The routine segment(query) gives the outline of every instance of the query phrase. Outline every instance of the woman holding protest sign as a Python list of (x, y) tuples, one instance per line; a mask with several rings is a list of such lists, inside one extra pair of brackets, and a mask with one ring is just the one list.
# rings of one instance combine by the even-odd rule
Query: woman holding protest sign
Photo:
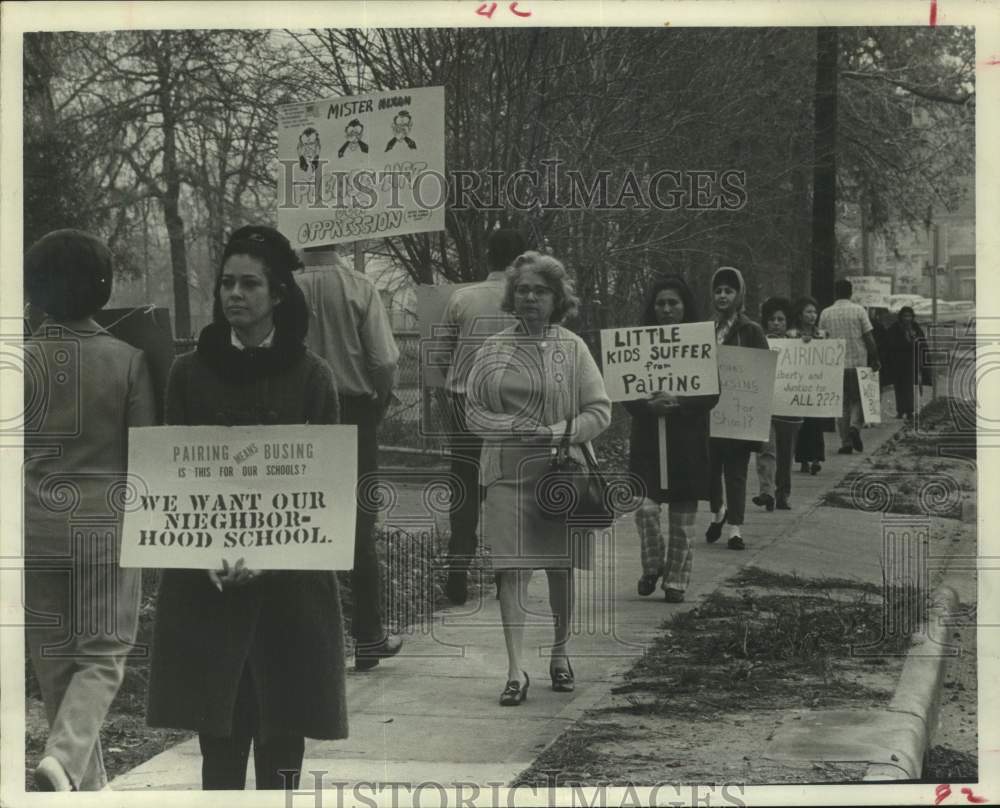
[[(150, 680), (148, 724), (198, 731), (202, 757), (203, 789), (244, 789), (251, 740), (253, 742), (257, 789), (294, 789), (301, 769), (305, 737), (332, 739), (347, 737), (343, 632), (338, 586), (334, 572), (258, 571), (246, 569), (241, 561), (220, 570), (165, 570), (159, 589)], [(291, 273), (301, 264), (286, 238), (270, 227), (247, 226), (235, 231), (226, 246), (215, 285), (213, 322), (202, 331), (196, 351), (178, 358), (170, 372), (165, 419), (175, 425), (219, 425), (337, 424), (339, 417), (337, 392), (328, 364), (303, 346), (308, 317), (304, 299)]]
[(924, 332), (916, 322), (913, 307), (903, 306), (899, 311), (896, 322), (887, 329), (885, 343), (886, 364), (891, 377), (895, 393), (897, 417), (908, 420), (912, 418), (914, 413), (914, 387), (918, 382), (921, 386), (931, 384), (930, 373), (926, 353), (921, 347), (926, 339)]
[[(656, 392), (648, 399), (623, 402), (632, 417), (629, 457), (629, 468), (641, 490), (636, 493), (643, 498), (635, 516), (641, 542), (642, 575), (638, 582), (638, 594), (645, 596), (652, 594), (659, 578), (666, 602), (682, 602), (690, 579), (693, 556), (691, 540), (698, 500), (709, 500), (709, 413), (718, 401), (719, 395), (677, 397), (666, 392)], [(680, 276), (663, 276), (654, 281), (646, 297), (642, 318), (642, 325), (663, 325), (696, 322), (700, 320), (691, 290)], [(659, 425), (661, 417), (665, 424), (667, 481), (661, 479)], [(666, 546), (661, 531), (661, 506), (668, 503), (668, 533)]]
[[(779, 510), (790, 510), (789, 498), (791, 489), (791, 467), (795, 440), (803, 419), (797, 416), (772, 415), (768, 443), (757, 453), (757, 467), (760, 493), (751, 500), (771, 512), (776, 506)], [(784, 339), (787, 335), (787, 323), (791, 313), (791, 303), (785, 297), (772, 297), (765, 301), (761, 309), (761, 321), (765, 328), (767, 338)]]
[(123, 496), (127, 486), (128, 429), (155, 423), (154, 389), (144, 353), (113, 337), (92, 318), (109, 300), (112, 284), (112, 256), (106, 245), (94, 236), (77, 230), (58, 230), (45, 235), (25, 253), (24, 292), (38, 324), (24, 345), (24, 373), (25, 430), (24, 490), (26, 635), (29, 654), (43, 699), (50, 728), (43, 755), (34, 773), (35, 786), (42, 791), (102, 790), (107, 782), (98, 733), (123, 680), (126, 661), (137, 631), (141, 578), (140, 570), (118, 567)]
[(574, 690), (574, 674), (567, 652), (574, 597), (574, 568), (590, 568), (593, 531), (569, 531), (565, 515), (547, 505), (539, 483), (548, 470), (551, 453), (564, 436), (568, 439), (570, 456), (583, 463), (588, 442), (608, 428), (611, 406), (599, 369), (582, 339), (558, 324), (575, 300), (566, 270), (556, 258), (530, 251), (518, 257), (508, 271), (502, 309), (515, 314), (518, 323), (487, 339), (476, 355), (468, 380), (466, 412), (468, 428), (484, 439), (479, 481), (485, 489), (481, 523), (484, 543), (489, 545), (498, 580), (501, 616), (508, 657), (507, 683), (499, 699), (502, 706), (517, 706), (525, 700), (530, 681), (521, 660), (528, 583), (534, 569), (546, 570), (550, 602), (555, 624), (549, 671), (553, 691), (566, 692)]
[[(710, 505), (715, 517), (706, 531), (706, 540), (711, 544), (721, 538), (724, 523), (729, 523), (728, 548), (742, 551), (746, 547), (741, 534), (745, 511), (747, 474), (751, 452), (759, 450), (760, 442), (728, 438), (711, 438), (710, 443)], [(733, 267), (723, 266), (714, 273), (711, 285), (715, 310), (716, 336), (718, 345), (768, 349), (767, 340), (760, 326), (743, 313), (745, 286), (741, 272)]]
[[(820, 471), (825, 460), (825, 446), (824, 433), (828, 419), (805, 417), (798, 433), (795, 446), (795, 462), (799, 463), (801, 472), (815, 475)], [(826, 332), (818, 327), (819, 310), (817, 302), (812, 298), (807, 296), (800, 299), (796, 305), (792, 321), (793, 327), (788, 330), (787, 336), (791, 338), (800, 338), (805, 342), (815, 339), (827, 338)]]

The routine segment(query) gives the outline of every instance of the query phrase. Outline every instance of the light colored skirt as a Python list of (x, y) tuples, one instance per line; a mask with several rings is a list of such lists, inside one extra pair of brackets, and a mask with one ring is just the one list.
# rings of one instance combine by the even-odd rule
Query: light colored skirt
[(590, 528), (585, 524), (574, 524), (564, 519), (543, 518), (542, 509), (536, 497), (536, 486), (547, 471), (550, 457), (548, 447), (505, 444), (501, 458), (502, 478), (487, 486), (481, 513), (480, 527), (484, 545), (490, 548), (493, 569), (592, 568), (596, 535), (605, 535), (603, 530)]

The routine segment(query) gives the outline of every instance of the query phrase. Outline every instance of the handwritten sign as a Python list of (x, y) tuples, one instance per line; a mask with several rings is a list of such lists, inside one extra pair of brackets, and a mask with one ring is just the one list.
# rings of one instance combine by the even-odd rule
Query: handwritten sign
[(444, 153), (444, 87), (426, 87), (324, 99), (278, 107), (278, 229), (298, 248), (405, 234), (443, 230), (447, 192)]
[(768, 338), (769, 347), (778, 354), (775, 378), (773, 414), (778, 415), (814, 417), (839, 417), (842, 413), (842, 403), (845, 342), (840, 339), (813, 339), (807, 343), (799, 339), (776, 339)]
[(860, 305), (870, 308), (890, 308), (889, 298), (892, 294), (892, 276), (850, 276), (846, 279), (851, 282), (853, 291), (852, 300)]
[(606, 389), (612, 401), (624, 401), (647, 398), (658, 391), (678, 396), (709, 395), (718, 393), (717, 348), (713, 322), (686, 324), (607, 329), (601, 331), (601, 360)]
[(138, 488), (126, 503), (121, 558), (122, 567), (220, 569), (223, 559), (234, 565), (242, 557), (249, 569), (316, 570), (344, 570), (352, 568), (355, 524), (356, 453), (356, 426), (306, 426), (188, 427), (148, 427), (129, 430), (129, 476)]
[(870, 424), (881, 423), (881, 393), (879, 373), (866, 367), (856, 368), (861, 399), (863, 422)]
[(759, 349), (725, 346), (718, 346), (719, 379), (721, 387), (720, 398), (711, 415), (710, 436), (716, 438), (730, 438), (762, 442), (768, 441), (770, 431), (770, 423), (775, 374), (778, 356), (777, 352)]

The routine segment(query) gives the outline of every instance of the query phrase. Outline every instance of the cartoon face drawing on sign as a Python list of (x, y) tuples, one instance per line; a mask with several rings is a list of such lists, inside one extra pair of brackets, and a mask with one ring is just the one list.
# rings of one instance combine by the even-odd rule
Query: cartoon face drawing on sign
[(315, 174), (318, 168), (321, 146), (318, 130), (308, 126), (299, 136), (297, 150), (300, 169), (311, 176)]
[(394, 136), (388, 143), (385, 150), (387, 152), (393, 149), (400, 143), (404, 143), (411, 149), (417, 149), (416, 143), (409, 137), (409, 133), (412, 127), (412, 117), (407, 110), (400, 110), (393, 119), (393, 126)]
[(349, 151), (354, 152), (359, 150), (363, 153), (368, 153), (369, 149), (368, 145), (362, 139), (364, 128), (363, 124), (357, 119), (352, 119), (345, 128), (345, 142), (338, 151), (338, 157), (341, 158)]

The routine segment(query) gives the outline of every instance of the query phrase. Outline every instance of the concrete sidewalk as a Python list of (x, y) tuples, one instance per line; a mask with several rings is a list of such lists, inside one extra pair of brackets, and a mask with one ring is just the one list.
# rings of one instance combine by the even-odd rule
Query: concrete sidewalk
[[(573, 694), (559, 694), (549, 688), (546, 646), (552, 635), (544, 574), (536, 573), (529, 588), (530, 608), (536, 613), (525, 632), (526, 668), (531, 680), (527, 702), (516, 708), (501, 708), (497, 701), (505, 681), (506, 659), (497, 603), (490, 585), (478, 601), (436, 612), (432, 623), (409, 634), (402, 654), (366, 674), (347, 670), (350, 738), (337, 742), (307, 741), (304, 772), (321, 771), (327, 783), (507, 783), (517, 777), (553, 739), (610, 690), (660, 632), (664, 619), (695, 604), (746, 564), (813, 577), (839, 577), (881, 583), (882, 514), (818, 506), (822, 496), (856, 465), (862, 463), (901, 427), (892, 419), (884, 425), (864, 430), (865, 454), (836, 455), (837, 437), (827, 435), (827, 460), (818, 476), (793, 471), (792, 510), (768, 513), (747, 502), (746, 552), (728, 550), (725, 540), (708, 546), (701, 537), (711, 518), (705, 505), (698, 516), (693, 577), (685, 604), (665, 604), (659, 591), (647, 599), (635, 594), (640, 571), (638, 535), (631, 517), (618, 520), (592, 573), (579, 573), (577, 623), (570, 648), (578, 686)], [(200, 789), (200, 755), (196, 738), (159, 755), (113, 781), (115, 789)], [(393, 514), (420, 507), (418, 490), (400, 494)], [(756, 472), (751, 461), (747, 499), (757, 492)], [(302, 788), (313, 788), (306, 776)]]

